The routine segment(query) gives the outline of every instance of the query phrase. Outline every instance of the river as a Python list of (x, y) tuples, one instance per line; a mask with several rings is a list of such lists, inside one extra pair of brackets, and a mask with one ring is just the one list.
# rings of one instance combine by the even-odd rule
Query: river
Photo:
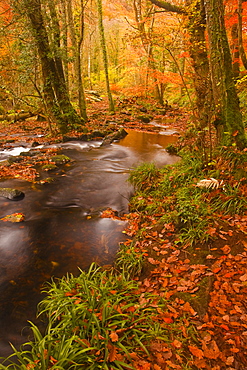
[(168, 131), (163, 131), (159, 134), (140, 132), (131, 130), (127, 136), (118, 143), (113, 143), (107, 146), (100, 146), (101, 142), (91, 142), (87, 143), (76, 141), (61, 144), (63, 152), (75, 161), (61, 167), (57, 172), (48, 175), (54, 176), (55, 181), (49, 184), (39, 185), (15, 179), (1, 181), (0, 186), (16, 188), (26, 193), (24, 199), (15, 202), (0, 197), (0, 218), (12, 213), (19, 212), (25, 214), (25, 221), (20, 223), (0, 222), (0, 356), (8, 356), (11, 352), (9, 342), (17, 346), (26, 341), (30, 332), (26, 320), (37, 322), (35, 317), (37, 304), (42, 298), (40, 291), (43, 283), (54, 277), (60, 277), (68, 273), (78, 274), (78, 267), (85, 270), (94, 260), (102, 265), (113, 263), (120, 242), (126, 238), (123, 232), (127, 222), (100, 217), (100, 212), (110, 206), (120, 214), (128, 213), (128, 203), (133, 190), (131, 186), (127, 181), (129, 169), (143, 162), (153, 162), (160, 166), (176, 162), (178, 158), (167, 153), (164, 147), (176, 141), (177, 137)]

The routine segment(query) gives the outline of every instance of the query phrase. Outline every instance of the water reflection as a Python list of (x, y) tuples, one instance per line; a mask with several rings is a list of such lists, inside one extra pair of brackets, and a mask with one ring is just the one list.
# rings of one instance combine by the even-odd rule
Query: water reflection
[(0, 222), (0, 355), (5, 356), (10, 352), (9, 341), (17, 346), (22, 342), (27, 340), (29, 329), (22, 330), (28, 320), (35, 321), (36, 304), (41, 299), (40, 290), (41, 285), (53, 276), (60, 277), (67, 273), (78, 274), (78, 267), (85, 270), (93, 260), (102, 264), (108, 264), (113, 262), (118, 248), (118, 243), (124, 240), (125, 236), (122, 232), (126, 226), (125, 222), (116, 220), (100, 218), (100, 212), (109, 206), (121, 214), (128, 212), (128, 200), (133, 189), (126, 181), (128, 177), (129, 168), (143, 161), (153, 161), (160, 165), (177, 162), (177, 157), (168, 155), (164, 147), (173, 142), (177, 138), (131, 131), (128, 136), (120, 142), (104, 147), (99, 147), (99, 143), (84, 143), (74, 142), (62, 144), (63, 152), (75, 160), (72, 163), (64, 166), (57, 174), (53, 183), (42, 185), (33, 185), (24, 181), (16, 180), (8, 180), (0, 182), (2, 187), (12, 187), (17, 188), (25, 193), (25, 198), (17, 203), (0, 197), (0, 217), (19, 211), (25, 215), (25, 222), (18, 224)]

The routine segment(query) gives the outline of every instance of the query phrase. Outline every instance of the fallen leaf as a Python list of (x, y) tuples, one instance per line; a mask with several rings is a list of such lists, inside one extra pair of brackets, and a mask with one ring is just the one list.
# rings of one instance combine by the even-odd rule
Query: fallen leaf
[(189, 349), (191, 353), (199, 359), (202, 359), (204, 356), (203, 351), (197, 347), (193, 346), (188, 346)]
[(111, 334), (109, 335), (111, 339), (112, 342), (117, 342), (118, 340), (118, 334), (115, 332), (111, 332)]

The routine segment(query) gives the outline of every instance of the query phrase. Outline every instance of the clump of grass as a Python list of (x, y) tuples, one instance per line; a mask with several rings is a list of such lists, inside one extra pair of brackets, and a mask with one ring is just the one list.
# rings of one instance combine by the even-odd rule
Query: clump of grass
[(132, 241), (130, 245), (126, 244), (121, 244), (121, 248), (117, 254), (116, 263), (116, 268), (120, 271), (121, 275), (128, 279), (131, 279), (135, 277), (135, 276), (139, 276), (142, 270), (143, 264), (143, 252), (137, 247), (138, 242)]
[(155, 165), (156, 164), (150, 163), (145, 163), (143, 164), (137, 168), (132, 170), (129, 177), (129, 182), (133, 185), (134, 185), (137, 190), (142, 191), (148, 190), (152, 190), (158, 177), (159, 177), (159, 171)]
[[(160, 340), (169, 341), (169, 337), (167, 333), (158, 323), (154, 324), (157, 309), (162, 310), (166, 304), (160, 299), (155, 298), (149, 293), (140, 295), (136, 281), (126, 279), (125, 274), (117, 275), (113, 272), (103, 271), (93, 263), (88, 272), (82, 272), (77, 278), (72, 275), (64, 277), (56, 282), (49, 283), (45, 290), (47, 297), (39, 304), (40, 316), (49, 320), (44, 336), (35, 325), (31, 323), (34, 340), (23, 345), (21, 351), (17, 351), (13, 346), (14, 354), (7, 359), (9, 365), (0, 365), (0, 369), (40, 369), (44, 370), (51, 369), (107, 369), (134, 369), (130, 354), (134, 351), (142, 359), (149, 354), (149, 342), (156, 337)], [(14, 361), (14, 355), (18, 360), (18, 365)]]
[[(203, 172), (204, 166), (202, 160), (193, 155), (186, 153), (182, 153), (182, 160), (173, 166), (167, 166), (162, 169), (158, 170), (152, 167), (145, 166), (145, 172), (143, 166), (136, 168), (130, 176), (130, 180), (137, 190), (135, 195), (131, 200), (131, 208), (148, 215), (157, 215), (161, 223), (174, 223), (179, 233), (179, 240), (184, 243), (192, 244), (198, 241), (204, 241), (208, 239), (209, 235), (206, 230), (211, 226), (212, 218), (212, 212), (206, 199), (207, 195), (206, 193), (195, 187), (196, 179), (204, 176)], [(137, 175), (140, 170), (140, 176)], [(150, 176), (147, 172), (150, 171)]]

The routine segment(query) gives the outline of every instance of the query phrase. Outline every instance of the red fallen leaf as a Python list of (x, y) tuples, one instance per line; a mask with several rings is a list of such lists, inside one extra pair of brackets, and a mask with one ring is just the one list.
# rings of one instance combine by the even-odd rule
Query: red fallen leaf
[(234, 353), (238, 353), (240, 350), (238, 348), (234, 347), (229, 349), (231, 350), (230, 351)]
[(207, 367), (206, 361), (204, 359), (200, 359), (196, 358), (194, 361), (194, 365), (199, 369), (202, 369)]
[(108, 358), (109, 362), (114, 362), (117, 358), (117, 349), (114, 345), (109, 342), (108, 341), (107, 347), (109, 351)]
[(189, 302), (187, 302), (181, 307), (183, 311), (191, 313), (194, 317), (197, 313), (191, 306)]
[(155, 364), (154, 363), (153, 368), (155, 370), (162, 370), (162, 369), (159, 365)]
[(223, 324), (222, 324), (219, 326), (227, 331), (229, 331), (229, 327), (227, 325)]
[(163, 321), (168, 324), (173, 323), (173, 319), (169, 318), (170, 317), (166, 317), (162, 319), (164, 320)]
[(142, 360), (138, 362), (136, 362), (134, 363), (135, 367), (136, 370), (150, 370), (151, 366), (151, 364), (143, 360)]
[(202, 344), (203, 352), (205, 357), (211, 359), (217, 359), (219, 357), (220, 353), (220, 351), (215, 341), (213, 339), (213, 341), (208, 344), (208, 345), (203, 341), (202, 340)]
[(239, 279), (243, 282), (247, 281), (247, 273), (241, 276), (240, 277)]
[(231, 135), (234, 137), (238, 135), (239, 131), (238, 130), (236, 131)]
[(149, 259), (148, 257), (148, 262), (154, 265), (159, 264), (159, 261), (156, 260), (150, 257)]
[(188, 346), (190, 352), (195, 356), (200, 359), (202, 359), (204, 356), (203, 351), (197, 347), (193, 346)]
[(220, 249), (222, 250), (224, 254), (229, 254), (231, 250), (231, 249), (229, 245), (226, 245)]
[(182, 369), (180, 365), (177, 365), (172, 362), (169, 360), (166, 361), (167, 366), (168, 364), (171, 368), (179, 370)]
[(178, 349), (182, 347), (183, 343), (182, 345), (182, 341), (181, 343), (180, 341), (175, 339), (172, 343), (173, 346)]
[(232, 365), (234, 361), (234, 356), (231, 356), (227, 357), (226, 362), (225, 360), (226, 365)]
[(115, 332), (111, 332), (111, 334), (109, 335), (111, 339), (112, 342), (117, 342), (118, 340), (118, 334)]
[(51, 363), (54, 364), (55, 364), (59, 361), (54, 358), (55, 357), (50, 356), (50, 358), (49, 358)]
[(168, 278), (164, 278), (162, 285), (163, 287), (167, 287), (169, 281)]
[(219, 234), (219, 237), (224, 240), (227, 240), (227, 238), (226, 238), (221, 234)]
[(217, 274), (221, 269), (221, 267), (218, 267), (212, 270), (214, 274)]

